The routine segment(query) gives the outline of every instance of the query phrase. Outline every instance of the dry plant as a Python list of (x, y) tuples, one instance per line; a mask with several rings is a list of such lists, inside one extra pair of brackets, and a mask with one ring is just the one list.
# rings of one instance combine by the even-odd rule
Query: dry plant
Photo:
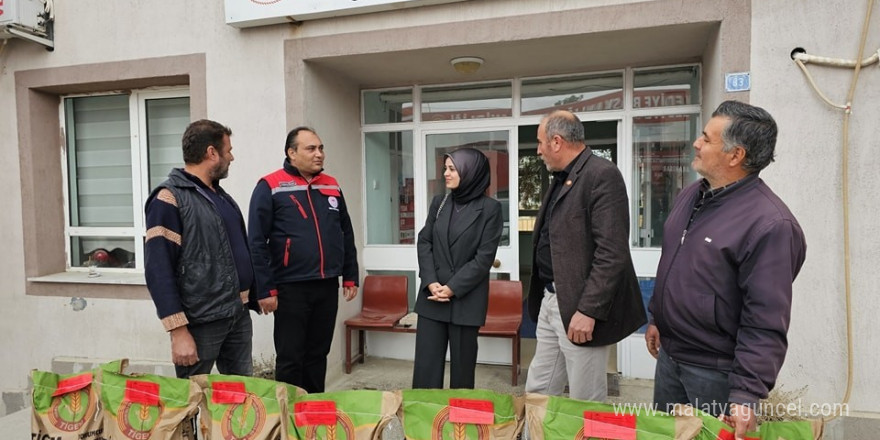
[(259, 359), (253, 358), (253, 377), (274, 380), (275, 376), (275, 357), (271, 356), (268, 360), (261, 355)]
[(768, 397), (760, 402), (762, 411), (758, 418), (758, 423), (784, 421), (795, 421), (804, 420), (802, 413), (802, 409), (803, 398), (807, 390), (807, 386), (802, 387), (794, 390), (784, 390), (782, 386), (774, 388), (769, 394)]

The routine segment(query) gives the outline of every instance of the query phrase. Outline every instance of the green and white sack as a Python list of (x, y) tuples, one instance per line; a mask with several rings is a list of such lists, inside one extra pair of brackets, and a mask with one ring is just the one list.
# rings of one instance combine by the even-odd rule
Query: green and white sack
[(99, 394), (97, 390), (96, 371), (92, 371), (76, 374), (59, 375), (54, 373), (34, 370), (31, 374), (33, 385), (33, 398), (31, 431), (33, 439), (72, 440), (92, 440), (103, 439), (103, 420), (97, 412)]
[(401, 400), (399, 392), (390, 392), (370, 390), (352, 390), (335, 392), (308, 394), (289, 397), (287, 440), (380, 440), (383, 429), (395, 416), (400, 406)]
[(104, 426), (105, 435), (108, 440), (189, 440), (193, 438), (193, 418), (197, 412), (199, 402), (202, 397), (202, 390), (197, 384), (187, 379), (172, 378), (153, 375), (128, 375), (104, 371), (102, 375), (101, 388), (101, 402), (103, 406)]
[[(771, 422), (764, 422), (758, 426), (758, 431), (746, 433), (746, 440), (820, 440), (823, 434), (824, 424), (822, 420), (805, 420), (803, 421)], [(734, 429), (714, 416), (688, 405), (677, 404), (673, 409), (673, 414), (697, 416), (702, 422), (702, 428), (695, 440), (734, 440)]]
[(34, 370), (31, 374), (33, 384), (32, 429), (32, 439), (42, 439), (65, 440), (69, 439), (84, 440), (103, 440), (103, 418), (99, 408), (101, 378), (104, 371), (121, 372), (127, 363), (127, 360), (117, 360), (102, 365), (90, 371), (66, 375)]
[(412, 440), (498, 440), (515, 439), (522, 429), (523, 420), (523, 404), (521, 399), (510, 395), (484, 390), (440, 390), (417, 389), (402, 391), (403, 399), (400, 415), (406, 438)]
[(270, 380), (250, 377), (212, 374), (194, 376), (190, 379), (202, 388), (204, 396), (200, 404), (200, 431), (204, 439), (226, 439), (275, 440), (283, 437), (288, 391), (288, 387), (295, 393), (301, 389)]
[(525, 398), (527, 426), (530, 440), (543, 440), (597, 438), (623, 440), (690, 440), (700, 433), (701, 423), (697, 417), (689, 416), (673, 416), (660, 411), (640, 414), (625, 412), (609, 404), (528, 393)]

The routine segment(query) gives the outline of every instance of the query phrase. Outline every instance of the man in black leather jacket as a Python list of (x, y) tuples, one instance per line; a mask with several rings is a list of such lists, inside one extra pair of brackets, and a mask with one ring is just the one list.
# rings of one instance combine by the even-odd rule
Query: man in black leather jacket
[(252, 289), (254, 274), (249, 254), (243, 217), (237, 204), (219, 185), (219, 180), (227, 177), (229, 165), (233, 160), (230, 129), (214, 121), (200, 120), (189, 125), (182, 140), (185, 165), (184, 169), (173, 169), (166, 180), (153, 191), (146, 204), (145, 274), (148, 288), (164, 328), (171, 334), (172, 358), (178, 377), (210, 373), (215, 362), (221, 374), (252, 375), (252, 324), (247, 305), (267, 314), (275, 310), (275, 297), (256, 300), (256, 292)]

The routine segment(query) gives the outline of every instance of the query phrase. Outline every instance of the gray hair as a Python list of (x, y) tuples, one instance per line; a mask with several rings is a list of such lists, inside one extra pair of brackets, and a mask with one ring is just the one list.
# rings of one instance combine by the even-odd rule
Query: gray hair
[(585, 139), (584, 128), (580, 120), (572, 113), (565, 111), (556, 111), (544, 117), (545, 123), (545, 132), (547, 138), (551, 140), (553, 136), (559, 135), (561, 138), (570, 143), (584, 143)]
[(713, 112), (712, 117), (728, 117), (730, 121), (722, 133), (723, 151), (728, 153), (737, 146), (743, 147), (745, 154), (743, 168), (750, 173), (759, 172), (774, 161), (776, 138), (777, 140), (778, 129), (775, 121), (767, 111), (759, 107), (732, 100), (728, 100), (719, 105), (717, 109)]

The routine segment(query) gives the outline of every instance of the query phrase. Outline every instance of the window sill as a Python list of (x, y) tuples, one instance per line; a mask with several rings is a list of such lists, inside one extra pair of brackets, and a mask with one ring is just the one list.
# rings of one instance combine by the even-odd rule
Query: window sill
[(129, 272), (101, 272), (101, 277), (89, 277), (87, 271), (69, 271), (35, 277), (27, 277), (26, 282), (27, 295), (45, 296), (127, 299), (150, 299), (143, 273)]
[(81, 284), (127, 285), (142, 286), (146, 285), (145, 278), (143, 273), (100, 272), (100, 276), (94, 277), (90, 277), (88, 272), (71, 271), (52, 274), (43, 276), (27, 278), (27, 281), (33, 283), (55, 283), (68, 284), (72, 283)]

